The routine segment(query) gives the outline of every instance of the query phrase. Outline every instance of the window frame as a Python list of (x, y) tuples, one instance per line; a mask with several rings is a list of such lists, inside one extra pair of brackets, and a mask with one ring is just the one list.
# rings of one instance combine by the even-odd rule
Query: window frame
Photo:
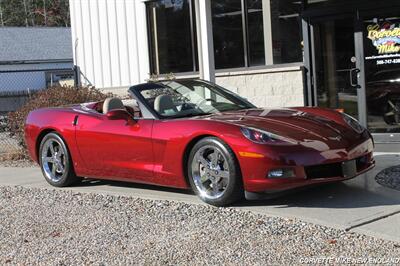
[[(250, 57), (251, 59), (250, 52), (250, 47), (249, 36), (248, 31), (249, 33), (248, 26), (248, 1), (246, 0), (240, 0), (241, 4), (241, 11), (242, 29), (243, 47), (244, 65), (242, 66), (235, 67), (235, 69), (238, 68), (248, 68), (253, 66), (251, 66)], [(216, 66), (216, 70), (227, 69), (225, 68), (217, 68)], [(264, 51), (264, 59), (265, 57), (265, 49)], [(213, 29), (214, 31), (214, 25), (212, 25)]]
[[(157, 45), (153, 43), (153, 38), (155, 39), (155, 43), (157, 43), (157, 34), (153, 34), (152, 29), (153, 24), (157, 31), (157, 24), (151, 19), (154, 19), (155, 7), (150, 7), (147, 5), (160, 0), (148, 0), (144, 2), (146, 6), (146, 22), (148, 38), (148, 43), (150, 75), (155, 75), (159, 76), (162, 75), (166, 75), (171, 72), (160, 73), (159, 61), (159, 57), (158, 53), (154, 53), (153, 48), (153, 44), (156, 50), (158, 48), (158, 43)], [(180, 72), (178, 73), (195, 73), (199, 71), (198, 66), (198, 55), (197, 38), (196, 33), (197, 27), (195, 17), (195, 7), (194, 0), (187, 0), (189, 5), (190, 33), (191, 46), (192, 56), (192, 71)], [(153, 12), (153, 15), (150, 15), (150, 12)], [(154, 64), (154, 61), (157, 61), (157, 64)]]
[[(267, 51), (265, 51), (265, 42), (267, 41), (264, 35), (264, 58), (265, 64), (261, 65), (251, 65), (251, 59), (250, 40), (249, 35), (248, 4), (248, 0), (240, 0), (241, 2), (242, 27), (244, 61), (244, 65), (232, 68), (219, 68), (215, 67), (215, 71), (231, 70), (256, 68), (260, 67), (267, 68), (273, 68), (281, 66), (292, 65), (304, 65), (304, 61), (284, 63), (276, 63), (272, 62), (272, 64), (267, 64), (266, 55)], [(302, 30), (302, 25), (300, 24), (298, 29)], [(301, 7), (304, 11), (304, 1)], [(263, 15), (263, 21), (265, 18), (263, 13)], [(271, 42), (273, 41), (271, 37)], [(272, 23), (272, 21), (269, 22)], [(304, 41), (304, 35), (303, 38)]]
[[(296, 62), (284, 63), (267, 63), (267, 54), (265, 42), (273, 40), (266, 39), (264, 35), (264, 58), (265, 64), (257, 65), (251, 65), (251, 54), (249, 33), (248, 4), (248, 0), (240, 0), (241, 4), (242, 27), (244, 62), (245, 65), (231, 68), (219, 68), (215, 67), (216, 73), (231, 70), (238, 70), (242, 71), (254, 69), (268, 69), (289, 66), (304, 66), (304, 60)], [(194, 0), (188, 0), (190, 13), (190, 24), (191, 44), (193, 67), (193, 71), (177, 72), (173, 74), (199, 74), (199, 50), (197, 36), (198, 25), (196, 23), (196, 13)], [(147, 5), (148, 3), (160, 1), (158, 0), (142, 0), (146, 5), (146, 19), (148, 39), (149, 63), (149, 71), (150, 75), (163, 76), (167, 75), (171, 72), (165, 73), (160, 73), (159, 68), (154, 65), (153, 44), (152, 29), (151, 25), (153, 17), (149, 15), (149, 9)], [(307, 5), (304, 0), (302, 0), (302, 11), (304, 11)], [(159, 63), (159, 57), (155, 58)], [(263, 13), (263, 20), (266, 19)], [(301, 30), (303, 25), (299, 25)], [(213, 51), (214, 56), (215, 58), (215, 51)], [(265, 26), (265, 22), (263, 22), (263, 26)], [(303, 34), (303, 41), (304, 39), (304, 31)], [(213, 25), (211, 25), (213, 31)]]

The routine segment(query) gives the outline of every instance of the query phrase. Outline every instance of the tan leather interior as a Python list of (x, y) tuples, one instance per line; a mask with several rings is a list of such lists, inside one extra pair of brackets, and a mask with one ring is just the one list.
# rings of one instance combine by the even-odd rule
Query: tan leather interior
[(154, 104), (154, 108), (158, 113), (163, 114), (167, 112), (165, 111), (169, 111), (178, 112), (178, 111), (172, 100), (171, 96), (167, 95), (160, 95), (156, 97)]
[(104, 101), (103, 106), (103, 114), (107, 114), (109, 111), (119, 109), (125, 109), (124, 105), (120, 99), (118, 98), (108, 98)]

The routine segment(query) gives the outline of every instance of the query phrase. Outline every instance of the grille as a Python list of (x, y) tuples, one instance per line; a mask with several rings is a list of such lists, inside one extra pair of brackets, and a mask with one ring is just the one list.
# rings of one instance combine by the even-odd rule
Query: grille
[(370, 155), (365, 155), (365, 156), (357, 158), (356, 161), (357, 170), (358, 172), (363, 170), (368, 166), (369, 156)]
[(338, 177), (343, 176), (342, 168), (342, 164), (340, 163), (334, 163), (330, 164), (326, 164), (322, 165), (310, 166), (305, 167), (305, 171), (307, 178), (311, 179), (324, 178)]
[[(340, 163), (324, 164), (323, 165), (307, 166), (305, 168), (305, 172), (308, 179), (328, 178), (337, 177), (344, 177), (342, 165), (341, 161)], [(359, 172), (363, 170), (368, 166), (369, 156), (370, 155), (366, 155), (356, 159), (356, 164), (357, 172)]]

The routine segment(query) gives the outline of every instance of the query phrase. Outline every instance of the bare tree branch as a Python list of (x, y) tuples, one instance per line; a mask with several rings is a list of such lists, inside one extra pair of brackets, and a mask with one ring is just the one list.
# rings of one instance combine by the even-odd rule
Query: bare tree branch
[(43, 0), (43, 5), (44, 19), (44, 23), (46, 27), (47, 25), (47, 15), (46, 4), (46, 0)]
[(2, 27), (4, 27), (3, 12), (2, 5), (2, 1), (0, 0), (0, 22)]
[(23, 0), (24, 9), (25, 17), (25, 24), (27, 28), (29, 26), (28, 17), (27, 5), (26, 0)]
[(0, 0), (0, 26), (30, 26), (67, 27), (70, 25), (69, 4), (68, 0)]

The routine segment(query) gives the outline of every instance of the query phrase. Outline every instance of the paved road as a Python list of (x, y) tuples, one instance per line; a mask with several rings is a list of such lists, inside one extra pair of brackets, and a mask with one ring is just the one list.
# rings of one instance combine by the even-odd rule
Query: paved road
[[(393, 190), (382, 186), (376, 183), (374, 178), (377, 173), (387, 167), (400, 164), (400, 154), (376, 153), (377, 167), (369, 173), (346, 182), (317, 187), (293, 193), (273, 199), (253, 202), (242, 202), (234, 207), (265, 214), (283, 217), (298, 218), (310, 222), (362, 233), (369, 235), (400, 242), (400, 191)], [(143, 185), (103, 181), (88, 181), (79, 186), (66, 189), (82, 192), (89, 192), (131, 196), (152, 199), (175, 200), (198, 204), (203, 204), (197, 197), (186, 191)], [(38, 168), (0, 168), (0, 186), (13, 186), (18, 185), (30, 187), (51, 188), (44, 180)]]

